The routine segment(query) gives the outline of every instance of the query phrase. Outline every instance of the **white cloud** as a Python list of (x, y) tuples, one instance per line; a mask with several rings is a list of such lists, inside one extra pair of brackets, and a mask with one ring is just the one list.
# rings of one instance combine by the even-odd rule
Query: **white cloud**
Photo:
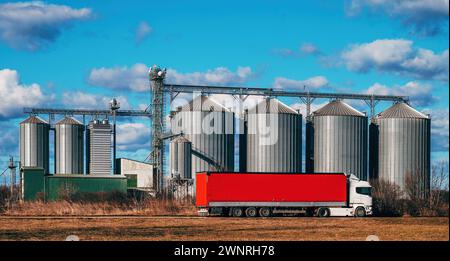
[(144, 104), (142, 103), (138, 105), (138, 109), (141, 110), (147, 110), (149, 108), (149, 104)]
[(322, 88), (327, 88), (329, 84), (329, 82), (326, 77), (322, 76), (316, 76), (305, 80), (295, 80), (282, 77), (277, 77), (274, 81), (273, 87), (277, 89), (295, 89), (303, 91), (308, 91), (306, 90), (312, 91), (316, 91)]
[(420, 35), (429, 36), (435, 35), (442, 32), (446, 25), (448, 28), (449, 6), (449, 0), (367, 0), (352, 0), (347, 10), (349, 15), (355, 15), (359, 14), (361, 10), (367, 7), (371, 10), (377, 12), (384, 13), (391, 17), (400, 19), (404, 25), (411, 29), (416, 33)]
[[(106, 97), (103, 95), (99, 95), (81, 92), (80, 90), (76, 92), (65, 92), (62, 96), (62, 100), (63, 104), (69, 107), (77, 109), (109, 109), (109, 103), (112, 97)], [(130, 109), (131, 107), (126, 97), (124, 96), (115, 97), (120, 104), (120, 109)]]
[(246, 82), (251, 79), (255, 75), (250, 67), (243, 67), (239, 66), (235, 72), (225, 67), (218, 67), (214, 69), (210, 69), (205, 72), (181, 73), (173, 69), (168, 69), (166, 81), (167, 83), (178, 84), (205, 85), (216, 85), (220, 86), (238, 84), (242, 84)]
[(347, 68), (352, 71), (361, 72), (367, 72), (373, 69), (378, 71), (389, 72), (396, 74), (409, 76), (420, 79), (448, 81), (449, 76), (448, 73), (449, 66), (448, 65), (449, 53), (448, 49), (439, 54), (435, 54), (432, 50), (413, 48), (412, 41), (401, 39), (382, 39), (368, 43), (351, 45), (350, 48), (342, 53), (343, 60)]
[(278, 56), (287, 57), (295, 56), (299, 56), (299, 54), (295, 51), (291, 49), (287, 48), (275, 48), (277, 49), (273, 49), (273, 53)]
[[(144, 64), (138, 63), (130, 67), (96, 68), (92, 69), (88, 77), (88, 83), (94, 86), (99, 86), (114, 89), (128, 89), (139, 92), (148, 91), (150, 88), (150, 84), (148, 78), (148, 67)], [(254, 73), (250, 67), (239, 67), (234, 72), (225, 67), (216, 67), (218, 68), (208, 70), (204, 72), (181, 73), (173, 69), (167, 69), (166, 83), (177, 84), (206, 85), (216, 85), (220, 86), (238, 84), (243, 84), (254, 77)]]
[(0, 4), (0, 39), (4, 41), (13, 48), (22, 49), (32, 51), (39, 49), (56, 40), (61, 33), (62, 29), (69, 27), (76, 21), (88, 19), (92, 17), (92, 11), (88, 8), (75, 9), (68, 6), (62, 5), (48, 4), (38, 1), (22, 2)]
[[(300, 112), (305, 118), (307, 115), (306, 108), (306, 104), (300, 102), (289, 105), (294, 109), (296, 110), (300, 110)], [(321, 103), (312, 103), (310, 109), (310, 111), (311, 113), (321, 108), (327, 104), (329, 103), (327, 102), (323, 102)]]
[(0, 150), (0, 156), (16, 155), (18, 154), (19, 134), (19, 129), (17, 124), (14, 124), (9, 121), (5, 122), (0, 121), (0, 145), (1, 143)]
[(150, 149), (150, 128), (146, 124), (140, 123), (126, 123), (122, 124), (117, 124), (117, 147), (119, 150), (136, 151), (140, 149)]
[(142, 21), (138, 26), (135, 33), (135, 39), (137, 44), (139, 44), (149, 36), (153, 30), (151, 26), (146, 22), (144, 21)]
[(308, 55), (319, 56), (323, 55), (322, 54), (322, 53), (317, 46), (311, 43), (303, 43), (298, 47), (298, 51), (288, 48), (281, 48), (275, 49), (274, 48), (273, 53), (279, 56), (286, 57), (304, 57)]
[(448, 108), (446, 109), (426, 109), (421, 112), (431, 115), (431, 143), (432, 141), (431, 147), (432, 151), (436, 151), (449, 152), (449, 112)]
[(138, 63), (129, 68), (125, 66), (121, 67), (105, 68), (106, 67), (92, 69), (88, 77), (88, 81), (89, 85), (105, 87), (112, 89), (129, 89), (135, 91), (141, 92), (150, 90), (150, 86), (148, 78), (148, 67), (144, 64)]
[(18, 72), (14, 70), (4, 69), (0, 71), (0, 97), (2, 97), (2, 101), (0, 103), (0, 118), (11, 118), (16, 117), (23, 116), (23, 107), (34, 107), (42, 104), (45, 102), (53, 100), (54, 96), (47, 96), (42, 92), (39, 84), (34, 83), (30, 85), (25, 85), (20, 83), (20, 78)]
[(300, 48), (299, 48), (302, 53), (306, 54), (310, 54), (315, 55), (320, 54), (318, 47), (311, 43), (305, 43), (301, 45)]
[(432, 87), (428, 84), (424, 84), (416, 81), (412, 81), (405, 84), (406, 85), (401, 85), (391, 86), (391, 87), (377, 83), (374, 84), (367, 89), (365, 93), (370, 94), (385, 95), (409, 96), (411, 105), (416, 106), (425, 106), (430, 105), (437, 100), (432, 94)]

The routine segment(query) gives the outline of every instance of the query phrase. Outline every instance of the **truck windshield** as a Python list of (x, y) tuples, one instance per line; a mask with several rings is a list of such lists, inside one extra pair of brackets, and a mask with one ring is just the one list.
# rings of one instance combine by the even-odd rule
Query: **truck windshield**
[(357, 193), (360, 194), (371, 196), (371, 187), (357, 187), (356, 190)]

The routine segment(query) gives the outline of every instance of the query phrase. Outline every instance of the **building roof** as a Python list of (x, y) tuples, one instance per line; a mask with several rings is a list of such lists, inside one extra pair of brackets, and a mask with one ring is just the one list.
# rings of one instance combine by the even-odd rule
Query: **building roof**
[(298, 114), (300, 115), (297, 111), (287, 105), (283, 103), (279, 100), (274, 98), (269, 98), (271, 99), (265, 99), (253, 107), (249, 109), (248, 108), (248, 113), (251, 114), (276, 113), (293, 114)]
[(119, 160), (124, 160), (131, 161), (135, 162), (149, 165), (153, 165), (152, 163), (148, 162), (146, 162), (138, 160), (127, 158), (122, 157), (120, 158), (116, 158), (116, 160), (121, 161)]
[(82, 123), (75, 119), (71, 117), (67, 117), (67, 116), (65, 117), (56, 123), (56, 125), (83, 125)]
[(221, 111), (230, 112), (230, 110), (225, 107), (211, 98), (203, 95), (196, 96), (193, 100), (186, 104), (181, 107), (181, 111)]
[(426, 115), (418, 111), (407, 104), (403, 102), (398, 102), (384, 111), (378, 114), (378, 118), (422, 118), (427, 119), (430, 118)]
[(41, 124), (48, 124), (48, 122), (47, 122), (41, 118), (37, 116), (35, 116), (33, 115), (21, 122), (19, 123), (22, 124), (28, 123)]
[(341, 101), (342, 100), (334, 100), (314, 112), (313, 113), (314, 116), (355, 116), (364, 117), (365, 115), (346, 103)]
[(178, 143), (183, 143), (188, 142), (186, 143), (191, 143), (191, 141), (189, 141), (186, 137), (182, 136), (178, 136), (174, 138), (174, 140), (173, 138), (171, 142)]

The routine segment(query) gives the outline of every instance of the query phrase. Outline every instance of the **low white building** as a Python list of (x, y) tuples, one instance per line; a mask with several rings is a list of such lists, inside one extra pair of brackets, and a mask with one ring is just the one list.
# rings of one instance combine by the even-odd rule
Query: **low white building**
[(154, 189), (154, 180), (153, 165), (149, 163), (139, 161), (125, 158), (117, 158), (116, 161), (116, 167), (118, 174), (124, 175), (128, 177), (128, 187), (152, 190)]

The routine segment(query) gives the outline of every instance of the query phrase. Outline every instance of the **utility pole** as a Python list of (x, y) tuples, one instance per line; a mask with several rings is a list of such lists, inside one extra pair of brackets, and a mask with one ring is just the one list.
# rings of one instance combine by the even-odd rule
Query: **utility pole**
[(14, 197), (14, 193), (16, 181), (16, 167), (18, 167), (14, 164), (14, 160), (12, 156), (10, 156), (9, 163), (8, 167), (10, 171), (10, 201), (9, 199), (10, 204), (12, 204)]
[(164, 128), (164, 80), (166, 73), (166, 69), (162, 70), (162, 69), (155, 65), (150, 69), (149, 75), (151, 90), (152, 98), (151, 96), (152, 116), (152, 148), (151, 161), (153, 165), (156, 182), (155, 183), (156, 192), (158, 196), (162, 196), (164, 186), (163, 182), (163, 178), (164, 170), (163, 172), (164, 162), (164, 142), (163, 138), (165, 129)]

